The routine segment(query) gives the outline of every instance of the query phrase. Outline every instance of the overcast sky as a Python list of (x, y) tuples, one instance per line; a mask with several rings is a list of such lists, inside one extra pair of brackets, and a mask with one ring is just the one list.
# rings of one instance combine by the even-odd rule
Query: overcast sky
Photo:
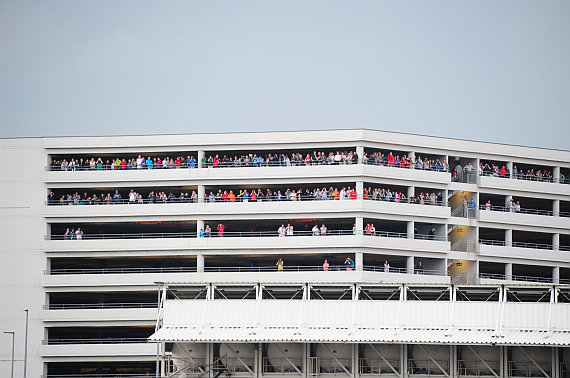
[(570, 149), (570, 1), (442, 1), (306, 1), (52, 1), (0, 0), (0, 137), (70, 135), (96, 135), (365, 128), (564, 149)]

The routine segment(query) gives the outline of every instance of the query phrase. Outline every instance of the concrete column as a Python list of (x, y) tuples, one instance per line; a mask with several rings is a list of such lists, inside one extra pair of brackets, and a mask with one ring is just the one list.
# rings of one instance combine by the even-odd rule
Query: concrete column
[(362, 181), (356, 181), (356, 189), (358, 198), (362, 198), (364, 189), (364, 182)]
[(204, 272), (204, 255), (202, 254), (197, 254), (197, 272)]
[(512, 195), (509, 195), (505, 196), (505, 201), (504, 206), (506, 207), (508, 206), (510, 201), (512, 201), (513, 197)]
[[(415, 154), (415, 152), (411, 151), (413, 152), (408, 152), (407, 156), (408, 156), (409, 160), (410, 158), (412, 162), (414, 162), (416, 157)], [(413, 163), (410, 165), (412, 169), (414, 169), (414, 165)]]
[(356, 152), (358, 156), (359, 163), (362, 162), (364, 155), (364, 146), (357, 146), (356, 148)]
[(560, 279), (560, 268), (557, 266), (556, 266), (552, 268), (552, 282), (556, 284), (558, 284)]
[(414, 272), (414, 256), (408, 256), (406, 260), (406, 265), (407, 273), (409, 274), (413, 274)]
[(505, 266), (505, 280), (512, 280), (512, 263), (506, 263)]
[(197, 231), (196, 229), (197, 236), (195, 237), (199, 238), (200, 236), (200, 231), (203, 230), (204, 230), (204, 221), (201, 219), (197, 219)]
[(415, 226), (415, 222), (413, 221), (407, 221), (407, 237), (412, 239), (414, 238), (415, 230), (414, 232)]
[(205, 191), (205, 186), (203, 185), (198, 185), (198, 202), (201, 203), (206, 201), (204, 201)]
[(512, 177), (513, 165), (514, 165), (512, 161), (511, 162), (507, 162), (507, 166), (506, 167), (509, 173), (509, 178)]
[(355, 269), (358, 271), (363, 271), (363, 267), (364, 263), (363, 258), (363, 252), (356, 252), (355, 255)]
[(198, 169), (202, 168), (201, 160), (205, 155), (205, 151), (201, 150), (198, 150), (197, 163), (197, 165)]
[(560, 200), (554, 200), (553, 203), (552, 210), (554, 214), (552, 215), (556, 216), (559, 216), (560, 210)]
[(355, 218), (356, 234), (358, 235), (362, 235), (364, 227), (363, 224), (363, 217), (357, 217)]
[(411, 186), (407, 188), (407, 195), (409, 202), (411, 198), (415, 197), (415, 187), (413, 186)]
[(560, 240), (560, 234), (556, 233), (552, 235), (552, 240), (553, 250), (559, 250)]
[(505, 246), (512, 246), (512, 240), (513, 230), (511, 229), (506, 229), (505, 232)]
[(560, 180), (560, 168), (559, 166), (555, 166), (554, 168), (553, 166), (553, 177), (556, 183), (557, 182)]

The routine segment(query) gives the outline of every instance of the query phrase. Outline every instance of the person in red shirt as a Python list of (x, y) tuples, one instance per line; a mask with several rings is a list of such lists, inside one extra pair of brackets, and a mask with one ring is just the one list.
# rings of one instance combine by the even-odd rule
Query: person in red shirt
[(218, 237), (223, 237), (224, 235), (225, 227), (226, 226), (220, 223), (217, 227)]
[(357, 198), (357, 192), (355, 188), (354, 187), (350, 193), (350, 196), (351, 200), (356, 200)]
[(394, 157), (391, 151), (387, 157), (388, 164), (389, 166), (393, 166), (394, 164)]

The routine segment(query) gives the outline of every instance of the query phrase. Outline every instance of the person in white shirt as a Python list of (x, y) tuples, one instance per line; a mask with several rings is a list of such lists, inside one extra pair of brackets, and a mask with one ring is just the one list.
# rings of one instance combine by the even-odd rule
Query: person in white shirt
[(390, 270), (390, 266), (387, 260), (385, 260), (384, 267), (384, 272), (388, 273)]
[(288, 225), (286, 229), (286, 236), (293, 236), (294, 233), (293, 226), (289, 224)]
[(325, 225), (326, 224), (322, 224), (321, 229), (320, 227), (321, 236), (325, 236), (326, 235), (328, 230), (327, 229)]
[(83, 232), (79, 227), (76, 231), (76, 240), (82, 240), (83, 236)]
[(320, 231), (317, 225), (315, 224), (312, 229), (312, 232), (313, 236), (318, 236)]
[(286, 229), (284, 225), (282, 224), (280, 228), (279, 226), (278, 233), (279, 237), (285, 237), (286, 231)]

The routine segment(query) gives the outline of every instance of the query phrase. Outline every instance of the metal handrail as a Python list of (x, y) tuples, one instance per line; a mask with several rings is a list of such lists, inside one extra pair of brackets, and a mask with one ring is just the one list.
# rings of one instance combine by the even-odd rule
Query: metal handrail
[[(550, 244), (518, 242), (514, 241), (510, 243), (501, 240), (479, 239), (479, 243), (481, 244), (497, 246), (508, 246), (524, 248), (539, 249), (553, 250), (554, 246)], [(564, 246), (559, 246), (559, 250), (565, 250), (570, 247)]]
[(82, 338), (76, 338), (72, 339), (52, 339), (42, 340), (42, 345), (54, 345), (87, 344), (125, 344), (142, 343), (146, 344), (149, 340), (146, 338)]
[(536, 215), (556, 216), (557, 214), (562, 217), (570, 217), (570, 212), (555, 212), (551, 210), (534, 209), (526, 208), (520, 208), (520, 210), (516, 210), (512, 207), (502, 206), (496, 206), (492, 205), (488, 206), (485, 204), (481, 204), (479, 207), (480, 210), (513, 213), (520, 213)]
[[(197, 238), (197, 232), (182, 232), (180, 233), (145, 233), (123, 234), (84, 234), (81, 240), (118, 239), (132, 239), (155, 238)], [(376, 231), (372, 233), (367, 233), (362, 231), (344, 230), (327, 230), (326, 236), (336, 236), (359, 235), (385, 237), (402, 238), (425, 240), (447, 241), (447, 237), (435, 235), (401, 233), (385, 231)], [(222, 237), (279, 237), (278, 233), (274, 231), (246, 231), (242, 232), (224, 232)], [(285, 237), (298, 236), (323, 236), (319, 231), (318, 235), (310, 231), (293, 231), (293, 235)], [(76, 240), (74, 239), (66, 239), (65, 235), (46, 235), (46, 240)], [(214, 230), (208, 235), (200, 238), (220, 237)]]
[[(149, 271), (142, 270), (138, 272), (140, 268), (124, 268), (119, 269), (109, 268), (107, 269), (61, 269), (48, 271), (44, 271), (44, 275), (63, 275), (106, 274), (126, 274), (135, 272), (140, 273), (154, 273), (162, 268), (149, 268)], [(205, 266), (202, 272), (272, 272), (277, 270), (276, 266), (264, 266)], [(319, 271), (325, 271), (322, 265), (284, 265), (283, 271), (294, 272)], [(373, 272), (386, 272), (384, 266), (365, 265), (362, 270)], [(408, 268), (389, 267), (389, 273), (409, 273)], [(346, 265), (329, 265), (328, 271), (346, 271)], [(446, 275), (446, 271), (434, 270), (424, 270), (425, 274), (434, 275)], [(182, 272), (194, 273), (198, 271), (196, 267), (189, 267)], [(182, 270), (166, 268), (161, 272), (181, 272)], [(89, 308), (99, 308), (99, 306), (106, 304), (91, 304), (93, 305), (76, 305), (78, 306), (93, 306)], [(68, 305), (50, 305), (50, 309), (55, 306), (66, 306), (70, 308), (76, 304), (70, 304)], [(156, 307), (156, 304), (149, 304), (150, 307)], [(110, 306), (115, 305), (110, 302)], [(80, 307), (84, 309), (89, 307)]]
[(448, 275), (447, 271), (441, 270), (425, 269), (416, 267), (412, 268), (389, 267), (370, 265), (364, 265), (362, 270), (369, 272), (394, 273), (405, 274), (420, 274), (436, 276), (446, 276)]
[(157, 303), (148, 302), (144, 303), (104, 303), (82, 304), (54, 304), (44, 305), (43, 308), (45, 310), (58, 310), (81, 309), (123, 309), (146, 308), (157, 308)]
[(284, 202), (327, 201), (350, 200), (364, 200), (378, 202), (385, 202), (432, 206), (448, 206), (448, 202), (444, 201), (437, 201), (433, 204), (427, 199), (422, 203), (415, 201), (411, 198), (397, 199), (393, 197), (389, 199), (379, 197), (374, 199), (372, 194), (365, 195), (359, 194), (354, 198), (347, 192), (347, 196), (342, 198), (328, 193), (326, 198), (310, 195), (295, 196), (296, 200), (287, 199), (285, 194), (281, 194), (280, 200), (275, 194), (270, 199), (265, 196), (252, 201), (251, 196), (246, 198), (236, 195), (233, 199), (225, 198), (210, 201), (207, 197), (202, 199), (192, 198), (171, 197), (167, 199), (156, 199), (152, 200), (147, 198), (139, 199), (132, 201), (128, 199), (115, 199), (107, 200), (101, 199), (97, 201), (81, 199), (77, 204), (66, 199), (64, 203), (59, 200), (47, 200), (44, 202), (46, 206), (87, 206), (98, 205), (102, 206), (113, 205), (129, 205), (152, 204), (179, 204), (202, 203), (250, 203), (273, 202)]
[(178, 273), (196, 272), (197, 268), (195, 267), (158, 267), (160, 268), (152, 267), (146, 268), (128, 267), (123, 268), (88, 268), (84, 269), (78, 268), (68, 268), (45, 270), (43, 274), (50, 275), (81, 274), (132, 274), (155, 273), (169, 273), (173, 272)]
[[(545, 277), (532, 276), (520, 275), (511, 275), (509, 280), (516, 281), (532, 282), (543, 283), (555, 283), (555, 280), (553, 278)], [(506, 274), (488, 273), (479, 273), (479, 278), (483, 279), (487, 279), (506, 280), (507, 278)], [(558, 279), (556, 283), (562, 284), (566, 284), (570, 283), (570, 279)]]

